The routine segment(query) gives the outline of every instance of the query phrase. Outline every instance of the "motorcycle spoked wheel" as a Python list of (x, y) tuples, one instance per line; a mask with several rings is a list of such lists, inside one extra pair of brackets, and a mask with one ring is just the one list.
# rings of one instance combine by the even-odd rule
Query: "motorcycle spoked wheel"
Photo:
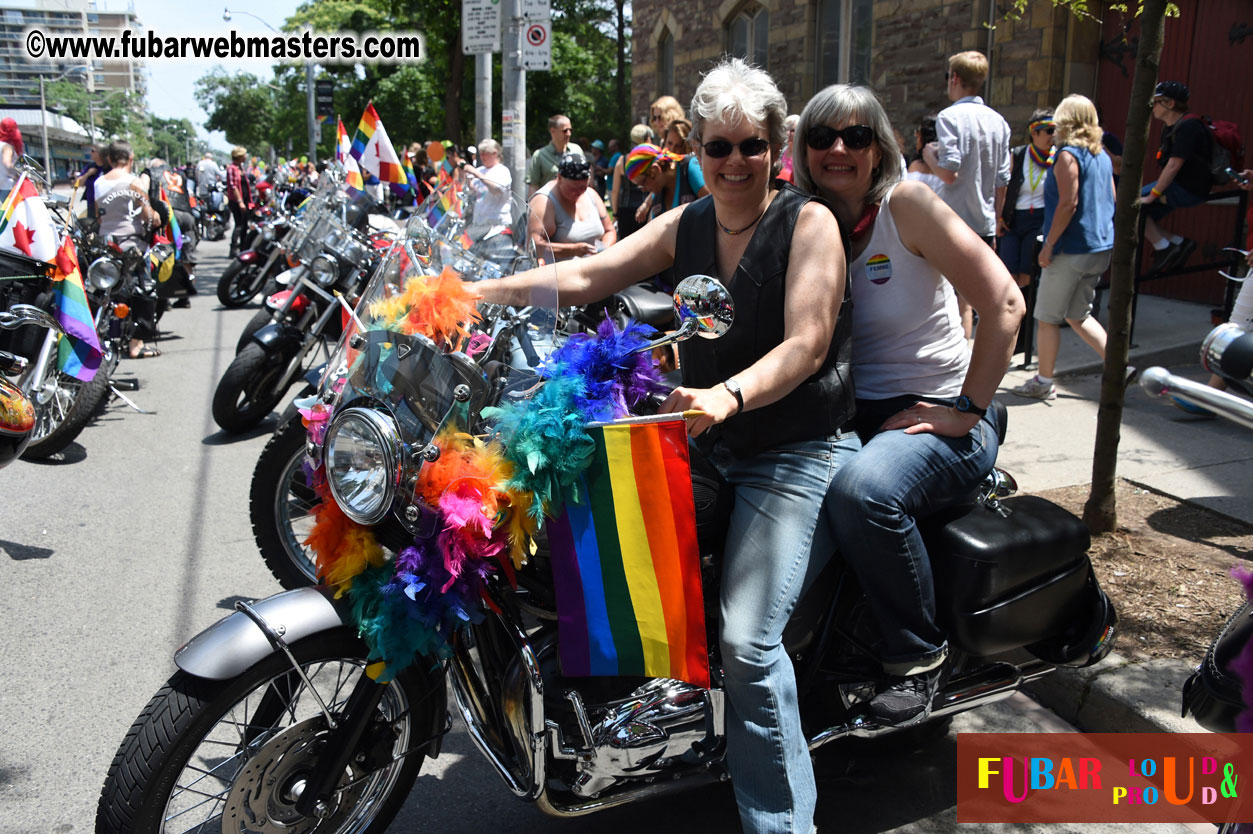
[[(95, 830), (99, 834), (155, 834), (159, 832), (244, 831), (271, 834), (332, 833), (381, 834), (399, 811), (421, 768), (425, 754), (417, 751), (369, 772), (351, 755), (327, 819), (298, 815), (293, 798), (314, 767), (327, 732), (316, 696), (305, 687), (284, 655), (274, 653), (231, 680), (209, 681), (178, 671), (151, 699), (128, 731), (112, 761), (98, 804)], [(366, 664), (366, 645), (346, 627), (312, 636), (293, 644), (290, 649), (332, 714), (341, 713)], [(413, 669), (401, 673), (386, 689), (378, 710), (395, 733), (390, 755), (399, 756), (420, 740), (417, 728), (430, 726), (429, 710)]]
[(269, 354), (259, 344), (248, 344), (232, 361), (219, 382), (213, 398), (212, 411), (215, 422), (224, 430), (231, 433), (241, 433), (255, 426), (265, 419), (281, 400), (287, 388), (279, 384), (289, 360), (281, 354)]
[(315, 557), (312, 550), (301, 544), (313, 529), (315, 520), (311, 510), (321, 503), (314, 490), (306, 482), (303, 469), (307, 433), (300, 419), (292, 419), (270, 439), (257, 461), (251, 482), (249, 508), (254, 536), (264, 561), (274, 576), (286, 590), (317, 584)]
[(252, 337), (262, 328), (273, 322), (272, 311), (263, 305), (262, 309), (257, 312), (248, 322), (241, 333), (236, 346), (236, 355), (242, 352), (245, 347), (252, 343)]
[(261, 273), (262, 264), (256, 263), (245, 264), (242, 260), (235, 260), (224, 270), (217, 287), (217, 298), (224, 307), (233, 308), (245, 305), (255, 297), (264, 284), (264, 277)]
[(21, 457), (25, 460), (38, 460), (47, 458), (65, 449), (86, 427), (107, 394), (109, 373), (103, 364), (91, 381), (84, 382), (57, 370), (55, 358), (51, 358), (42, 378), (30, 387), (30, 397), (36, 413), (36, 424), (29, 444)]

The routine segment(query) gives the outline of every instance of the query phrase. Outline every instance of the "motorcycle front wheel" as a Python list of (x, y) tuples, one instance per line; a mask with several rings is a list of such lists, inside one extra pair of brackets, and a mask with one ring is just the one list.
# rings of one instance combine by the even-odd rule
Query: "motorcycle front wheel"
[(56, 359), (51, 357), (41, 379), (34, 381), (29, 388), (29, 396), (36, 411), (36, 423), (31, 441), (21, 456), (25, 460), (44, 459), (65, 449), (83, 431), (102, 402), (108, 391), (108, 369), (102, 364), (91, 381), (84, 382), (56, 370)]
[(234, 308), (247, 304), (260, 290), (264, 282), (260, 273), (261, 265), (257, 263), (246, 264), (242, 261), (236, 259), (224, 270), (217, 287), (217, 296), (223, 307)]
[(255, 313), (242, 331), (236, 345), (236, 355), (242, 352), (245, 347), (252, 343), (253, 336), (262, 328), (274, 322), (272, 312), (264, 303), (262, 309)]
[(312, 550), (302, 544), (312, 530), (315, 521), (312, 511), (321, 501), (306, 481), (303, 469), (307, 432), (300, 419), (292, 419), (269, 440), (255, 466), (250, 489), (250, 516), (255, 539), (267, 567), (286, 590), (317, 584), (315, 557)]
[(352, 755), (323, 818), (302, 816), (294, 805), (324, 749), (328, 733), (318, 697), (333, 715), (340, 715), (365, 668), (366, 646), (345, 627), (294, 642), (291, 649), (316, 693), (304, 684), (284, 655), (276, 652), (229, 681), (204, 680), (179, 671), (156, 693), (129, 729), (112, 762), (98, 803), (96, 834), (178, 834), (205, 831), (381, 834), (399, 811), (421, 768), (425, 753), (408, 751), (427, 740), (420, 737), (433, 722), (431, 701), (412, 668), (388, 684), (379, 707), (378, 724), (391, 727), (390, 743), (380, 752), (378, 734), (366, 734), (361, 753)]
[(213, 398), (212, 411), (215, 422), (224, 430), (231, 433), (241, 433), (254, 427), (266, 418), (283, 397), (287, 387), (280, 385), (288, 360), (281, 354), (270, 354), (258, 344), (248, 344), (232, 361), (219, 382)]

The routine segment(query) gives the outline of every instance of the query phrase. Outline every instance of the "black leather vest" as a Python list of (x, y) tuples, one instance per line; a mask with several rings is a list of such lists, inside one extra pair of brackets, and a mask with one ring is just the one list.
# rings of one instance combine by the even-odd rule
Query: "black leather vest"
[[(755, 363), (784, 340), (784, 305), (788, 264), (793, 232), (801, 209), (811, 200), (822, 201), (786, 184), (763, 215), (728, 286), (735, 305), (735, 322), (725, 335), (715, 340), (696, 337), (679, 345), (683, 385), (711, 389)], [(747, 457), (784, 444), (827, 436), (848, 425), (855, 413), (851, 358), (851, 303), (846, 282), (844, 298), (830, 348), (821, 368), (780, 401), (735, 415), (708, 433), (710, 442), (720, 440), (738, 457)], [(718, 232), (712, 198), (707, 196), (689, 205), (680, 221), (674, 269), (677, 278), (699, 273), (716, 276), (716, 236)]]

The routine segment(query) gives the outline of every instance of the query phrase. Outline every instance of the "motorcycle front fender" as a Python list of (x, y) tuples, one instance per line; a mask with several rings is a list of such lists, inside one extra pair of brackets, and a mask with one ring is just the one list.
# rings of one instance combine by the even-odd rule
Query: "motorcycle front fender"
[(286, 358), (293, 356), (299, 351), (304, 338), (299, 330), (287, 324), (272, 323), (263, 327), (252, 336), (252, 340), (263, 348), (270, 355), (280, 355)]
[(254, 249), (248, 249), (238, 255), (239, 261), (246, 264), (256, 263), (260, 259), (260, 253)]
[[(236, 611), (198, 634), (176, 651), (174, 661), (179, 668), (192, 675), (209, 680), (223, 680), (235, 677), (256, 663), (279, 650), (254, 619), (242, 611)], [(306, 637), (345, 625), (324, 588), (306, 587), (285, 592), (251, 603), (250, 608), (276, 634), (288, 645)]]

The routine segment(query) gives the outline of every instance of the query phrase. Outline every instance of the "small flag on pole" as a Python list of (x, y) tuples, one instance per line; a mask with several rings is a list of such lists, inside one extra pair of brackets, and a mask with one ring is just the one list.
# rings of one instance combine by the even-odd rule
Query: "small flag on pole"
[(55, 257), (56, 272), (53, 287), (56, 317), (66, 334), (58, 343), (58, 370), (83, 381), (89, 381), (94, 378), (103, 355), (81, 277), (76, 251), (71, 238), (67, 236)]
[(342, 120), (337, 117), (337, 132), (336, 159), (345, 166), (346, 175), (345, 182), (347, 188), (357, 192), (364, 191), (364, 183), (360, 168), (352, 152), (352, 145), (348, 138)]
[(400, 162), (383, 124), (371, 102), (367, 107), (361, 119), (351, 147), (351, 155), (357, 159), (363, 172), (373, 173), (382, 181), (388, 183), (403, 184), (407, 181)]

